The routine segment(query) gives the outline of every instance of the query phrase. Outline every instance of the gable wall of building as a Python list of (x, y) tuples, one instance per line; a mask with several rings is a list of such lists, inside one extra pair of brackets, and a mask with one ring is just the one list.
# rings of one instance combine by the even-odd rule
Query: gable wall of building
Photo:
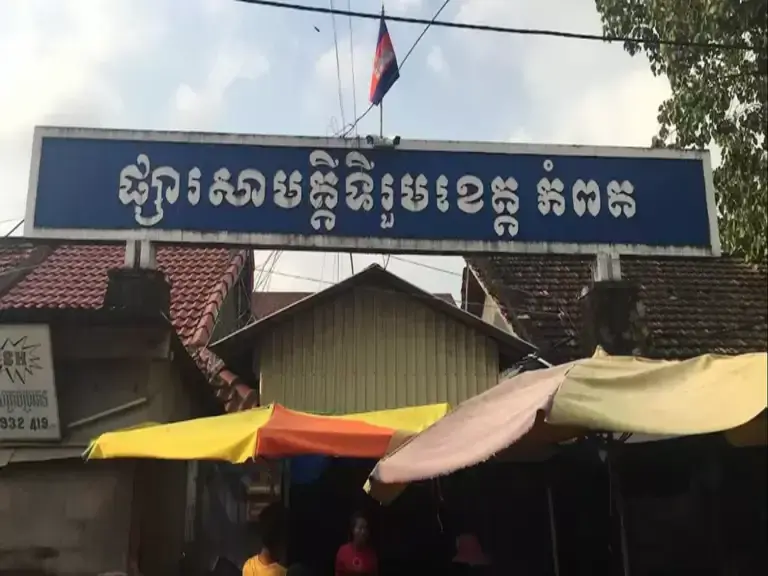
[(261, 403), (278, 402), (290, 408), (325, 413), (349, 413), (443, 402), (454, 405), (497, 384), (499, 369), (499, 351), (495, 341), (434, 310), (413, 297), (388, 290), (363, 286), (287, 320), (263, 337), (260, 350)]

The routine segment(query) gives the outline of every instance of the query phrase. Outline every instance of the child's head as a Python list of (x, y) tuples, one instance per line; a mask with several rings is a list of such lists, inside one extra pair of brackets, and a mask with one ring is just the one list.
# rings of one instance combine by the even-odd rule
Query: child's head
[(272, 555), (279, 555), (285, 546), (285, 542), (287, 523), (285, 511), (280, 503), (276, 502), (268, 505), (263, 509), (259, 515), (258, 525), (262, 546), (268, 550)]

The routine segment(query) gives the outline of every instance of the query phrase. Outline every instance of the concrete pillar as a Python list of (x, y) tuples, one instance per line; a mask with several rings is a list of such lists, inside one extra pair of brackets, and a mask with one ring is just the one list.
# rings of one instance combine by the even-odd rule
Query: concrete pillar
[(648, 330), (645, 325), (645, 308), (639, 297), (639, 290), (637, 286), (621, 277), (621, 268), (618, 255), (608, 254), (598, 254), (592, 268), (593, 273), (591, 283), (585, 289), (582, 301), (583, 329), (580, 338), (585, 356), (590, 356), (598, 345), (611, 355), (643, 355), (647, 347)]

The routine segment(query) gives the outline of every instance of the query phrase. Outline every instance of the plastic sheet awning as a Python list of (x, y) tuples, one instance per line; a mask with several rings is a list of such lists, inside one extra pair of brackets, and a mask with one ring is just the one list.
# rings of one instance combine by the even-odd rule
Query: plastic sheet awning
[(733, 356), (706, 355), (683, 361), (665, 361), (628, 357), (613, 357), (598, 353), (594, 357), (547, 369), (524, 373), (511, 378), (460, 405), (448, 415), (380, 460), (372, 474), (374, 483), (395, 485), (440, 476), (481, 462), (533, 433), (537, 416), (548, 425), (602, 431), (678, 436), (711, 433), (734, 429), (758, 417), (768, 406), (768, 366), (766, 352)]

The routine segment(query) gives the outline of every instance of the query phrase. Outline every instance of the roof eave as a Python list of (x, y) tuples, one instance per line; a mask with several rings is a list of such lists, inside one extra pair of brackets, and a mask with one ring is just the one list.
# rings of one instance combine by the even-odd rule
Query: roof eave
[(534, 353), (538, 350), (534, 345), (500, 329), (448, 302), (418, 287), (374, 264), (355, 275), (316, 293), (310, 295), (286, 307), (260, 319), (226, 337), (211, 344), (209, 348), (224, 359), (231, 358), (254, 344), (261, 333), (291, 316), (313, 307), (359, 285), (365, 284), (375, 280), (381, 283), (390, 285), (394, 290), (416, 298), (422, 299), (425, 304), (463, 324), (484, 334), (502, 346), (501, 354), (516, 355), (521, 358)]

